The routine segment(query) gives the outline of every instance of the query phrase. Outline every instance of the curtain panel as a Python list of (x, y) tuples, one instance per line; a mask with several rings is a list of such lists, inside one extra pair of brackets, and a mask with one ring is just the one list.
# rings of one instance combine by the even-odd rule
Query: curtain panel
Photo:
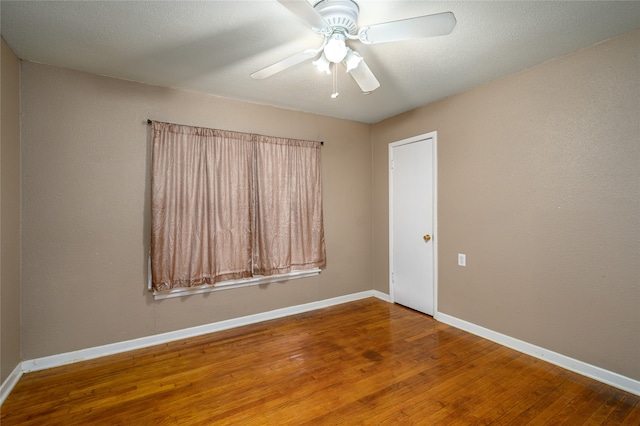
[(151, 206), (151, 268), (153, 291), (165, 291), (177, 288), (213, 285), (218, 282), (322, 267), (326, 264), (323, 223), (320, 143), (187, 126), (153, 121), (152, 126)]
[(286, 273), (292, 270), (304, 270), (320, 267), (326, 263), (323, 224), (321, 167), (320, 158), (320, 143), (314, 142), (259, 136), (256, 148), (256, 193), (256, 218), (254, 246), (254, 274), (267, 275)]

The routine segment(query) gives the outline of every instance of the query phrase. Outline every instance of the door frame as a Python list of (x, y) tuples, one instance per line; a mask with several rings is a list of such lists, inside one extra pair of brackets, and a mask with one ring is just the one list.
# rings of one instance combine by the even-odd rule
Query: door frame
[(393, 148), (399, 146), (427, 139), (432, 139), (432, 207), (433, 235), (432, 239), (433, 247), (433, 315), (434, 319), (438, 313), (438, 241), (439, 240), (437, 206), (438, 195), (437, 191), (438, 185), (437, 176), (438, 178), (437, 167), (438, 162), (437, 151), (437, 131), (433, 131), (390, 143), (388, 150), (389, 200), (389, 273), (388, 277), (390, 297), (390, 302), (394, 303), (393, 279), (392, 275), (393, 271), (393, 218), (393, 175), (391, 171), (393, 164)]

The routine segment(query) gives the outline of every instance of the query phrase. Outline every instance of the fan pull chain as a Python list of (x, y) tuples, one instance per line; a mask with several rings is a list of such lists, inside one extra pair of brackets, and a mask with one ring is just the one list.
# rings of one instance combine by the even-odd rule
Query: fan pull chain
[(333, 92), (331, 95), (331, 99), (336, 99), (339, 95), (339, 93), (337, 89), (337, 63), (333, 62)]

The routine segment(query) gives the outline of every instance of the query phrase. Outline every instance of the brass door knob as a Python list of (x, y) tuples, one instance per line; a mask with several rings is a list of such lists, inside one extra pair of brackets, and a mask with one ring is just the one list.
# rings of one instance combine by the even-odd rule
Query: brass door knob
[(425, 242), (427, 242), (431, 240), (431, 236), (428, 234), (426, 235), (424, 235), (423, 238)]

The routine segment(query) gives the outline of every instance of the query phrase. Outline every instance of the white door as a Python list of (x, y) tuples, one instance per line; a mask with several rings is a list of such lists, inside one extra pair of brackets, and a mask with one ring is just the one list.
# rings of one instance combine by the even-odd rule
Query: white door
[(435, 132), (425, 135), (393, 143), (389, 147), (390, 169), (390, 283), (392, 301), (433, 316), (435, 305), (435, 257), (436, 253), (434, 236), (435, 222)]

